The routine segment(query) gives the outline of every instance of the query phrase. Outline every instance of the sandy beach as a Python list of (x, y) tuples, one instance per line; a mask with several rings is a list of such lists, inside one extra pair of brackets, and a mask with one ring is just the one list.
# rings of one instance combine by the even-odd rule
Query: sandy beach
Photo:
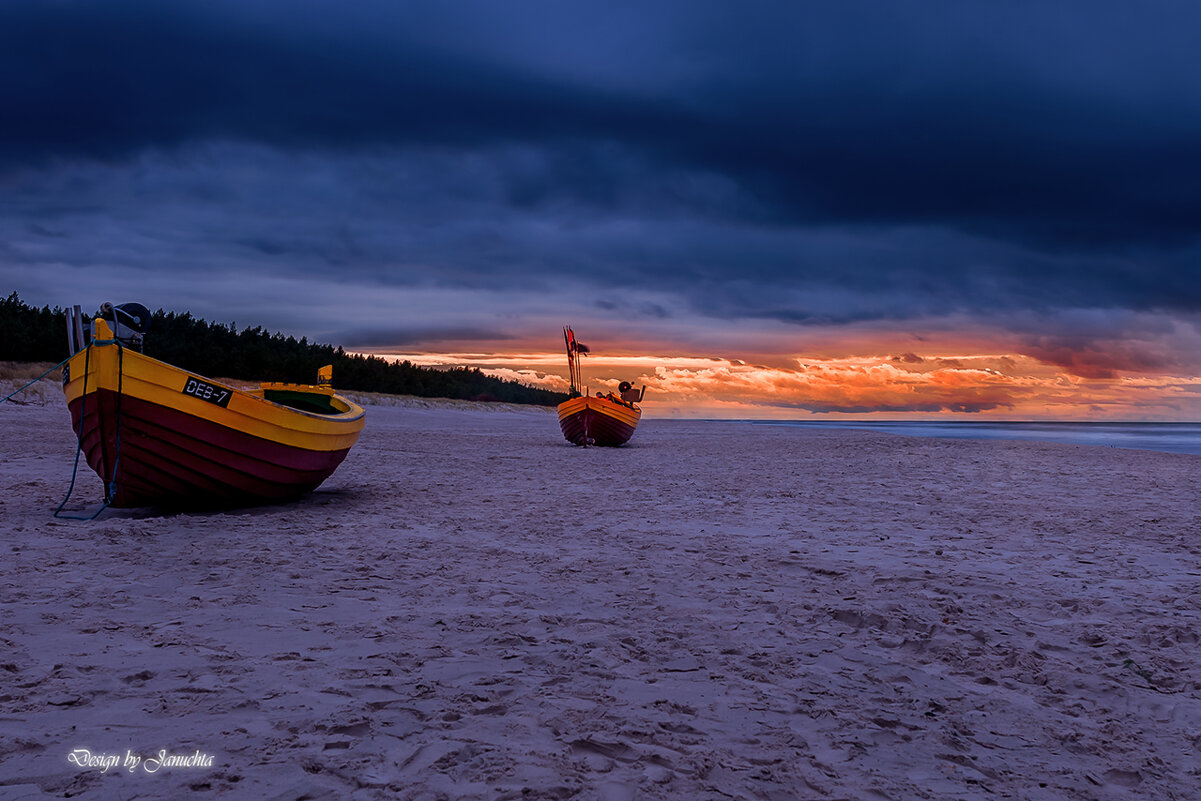
[[(884, 434), (654, 419), (652, 407), (628, 448), (579, 450), (563, 442), (551, 410), (413, 402), (369, 407), (367, 429), (346, 462), (318, 492), (287, 505), (204, 514), (110, 509), (92, 523), (53, 519), (70, 477), (74, 442), (64, 405), (1, 405), (0, 512), (0, 801), (53, 798), (474, 799), (1194, 799), (1201, 784), (1201, 457), (1064, 445), (906, 438)], [(98, 478), (81, 466), (78, 498), (93, 504), (102, 496)]]

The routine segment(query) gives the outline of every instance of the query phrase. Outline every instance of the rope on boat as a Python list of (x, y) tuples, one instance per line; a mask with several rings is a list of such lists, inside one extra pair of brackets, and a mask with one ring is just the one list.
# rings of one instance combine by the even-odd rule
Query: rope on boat
[(78, 428), (77, 443), (71, 479), (66, 495), (53, 514), (55, 518), (82, 520), (93, 520), (107, 505), (103, 506), (93, 515), (89, 517), (62, 514), (62, 510), (69, 500), (75, 486), (79, 457), (82, 451), (82, 437), (87, 408), (87, 384), (90, 371), (90, 358), (92, 345), (87, 345), (85, 355), (84, 381), (80, 404), (80, 420)]
[(71, 357), (69, 357), (51, 368), (38, 377), (27, 383), (4, 398), (0, 403), (7, 402), (19, 394), (43, 379), (55, 370), (61, 367), (69, 361)]
[[(70, 483), (66, 495), (53, 514), (54, 518), (87, 521), (95, 520), (113, 501), (117, 490), (116, 478), (120, 459), (122, 398), (123, 394), (123, 347), (119, 339), (95, 341), (86, 347), (84, 381), (82, 389), (77, 445)], [(63, 513), (63, 509), (70, 499), (76, 482), (79, 457), (82, 452), (82, 439), (87, 408), (87, 385), (90, 369), (90, 357), (92, 348), (97, 345), (115, 345), (118, 349), (118, 381), (117, 404), (116, 449), (113, 470), (111, 480), (105, 483), (104, 501), (96, 511), (90, 515), (75, 515)]]

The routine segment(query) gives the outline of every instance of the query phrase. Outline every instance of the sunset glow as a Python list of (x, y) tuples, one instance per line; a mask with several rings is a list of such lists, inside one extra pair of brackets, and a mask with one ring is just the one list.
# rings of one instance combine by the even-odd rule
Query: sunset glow
[[(1201, 402), (1201, 378), (1144, 375), (1089, 379), (1019, 354), (950, 354), (921, 356), (909, 353), (898, 356), (867, 356), (824, 359), (796, 359), (793, 365), (775, 367), (715, 358), (597, 355), (585, 359), (583, 378), (591, 391), (612, 391), (622, 379), (648, 387), (644, 407), (651, 416), (763, 419), (811, 418), (815, 414), (830, 418), (934, 418), (952, 415), (1007, 420), (1172, 420), (1196, 413)], [(558, 353), (487, 354), (454, 353), (446, 354), (379, 354), (391, 359), (432, 367), (475, 366), (489, 374), (559, 391), (567, 390), (565, 359)]]

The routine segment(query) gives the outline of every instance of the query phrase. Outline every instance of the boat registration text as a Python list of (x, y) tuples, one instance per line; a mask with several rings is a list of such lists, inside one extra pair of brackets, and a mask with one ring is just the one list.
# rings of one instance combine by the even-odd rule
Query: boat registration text
[(217, 405), (223, 407), (227, 407), (232, 392), (225, 388), (202, 381), (193, 377), (189, 377), (182, 391), (183, 393)]

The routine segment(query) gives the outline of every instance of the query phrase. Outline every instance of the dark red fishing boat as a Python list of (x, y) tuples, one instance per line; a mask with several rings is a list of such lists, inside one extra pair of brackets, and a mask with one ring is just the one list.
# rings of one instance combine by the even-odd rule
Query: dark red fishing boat
[(564, 437), (570, 442), (577, 445), (621, 446), (631, 438), (640, 420), (641, 410), (637, 404), (643, 397), (645, 388), (636, 389), (628, 382), (621, 382), (618, 394), (597, 392), (594, 397), (580, 392), (579, 356), (590, 351), (587, 347), (577, 341), (571, 328), (565, 326), (564, 334), (568, 357), (570, 378), (570, 398), (558, 406), (558, 417)]

